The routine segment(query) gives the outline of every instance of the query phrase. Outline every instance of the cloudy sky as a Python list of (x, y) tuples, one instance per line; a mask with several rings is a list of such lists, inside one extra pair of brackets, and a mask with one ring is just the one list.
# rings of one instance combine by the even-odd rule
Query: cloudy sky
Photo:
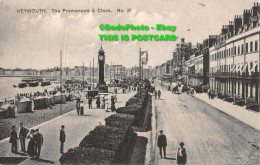
[[(48, 68), (59, 65), (60, 50), (63, 50), (63, 65), (69, 67), (83, 64), (88, 65), (95, 57), (95, 65), (97, 61), (97, 53), (100, 47), (100, 43), (99, 34), (161, 34), (174, 34), (180, 38), (185, 36), (185, 41), (195, 44), (202, 41), (210, 35), (215, 35), (220, 33), (221, 27), (229, 21), (233, 20), (235, 15), (241, 15), (244, 9), (250, 9), (257, 0), (172, 0), (98, 0), (33, 0), (0, 0), (0, 67), (7, 68), (38, 68), (36, 69)], [(104, 41), (103, 45), (106, 55), (106, 63), (122, 64), (127, 67), (138, 65), (138, 52), (140, 47), (144, 50), (148, 50), (149, 54), (149, 65), (154, 66), (162, 63), (172, 58), (172, 54), (178, 41)], [(132, 31), (117, 32), (117, 31), (108, 32), (100, 31), (98, 27), (100, 24), (122, 25), (127, 24), (155, 26), (158, 24), (177, 26), (175, 32), (168, 31), (164, 32), (153, 30), (140, 32)], [(97, 10), (98, 8), (105, 9), (111, 9), (113, 13), (81, 13), (79, 14), (53, 13), (51, 9), (93, 9)], [(16, 9), (46, 9), (48, 13), (36, 14), (29, 13), (25, 14), (18, 14)], [(131, 9), (131, 12), (119, 13), (115, 11), (118, 9)], [(199, 3), (205, 4), (205, 6), (200, 5)]]

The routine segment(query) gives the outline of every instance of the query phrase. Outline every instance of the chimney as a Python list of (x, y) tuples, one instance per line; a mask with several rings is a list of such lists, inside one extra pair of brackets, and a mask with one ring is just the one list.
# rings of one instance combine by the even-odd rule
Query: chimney
[(226, 25), (224, 25), (222, 26), (222, 30), (221, 34), (227, 34), (228, 33), (228, 29)]
[(232, 36), (233, 36), (234, 26), (232, 21), (229, 21), (228, 29), (228, 33)]
[(242, 17), (237, 15), (236, 14), (234, 21), (234, 35), (236, 35), (237, 34), (239, 29), (242, 25)]
[(253, 6), (251, 12), (252, 10), (252, 16), (257, 16), (257, 15), (259, 12), (260, 4), (258, 2), (253, 4), (255, 5)]
[(243, 17), (243, 25), (249, 25), (250, 24), (249, 20), (250, 21), (251, 14), (250, 10), (244, 10)]

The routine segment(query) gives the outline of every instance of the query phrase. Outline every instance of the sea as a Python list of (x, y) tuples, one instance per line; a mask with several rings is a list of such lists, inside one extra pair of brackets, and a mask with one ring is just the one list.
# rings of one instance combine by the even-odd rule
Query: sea
[[(38, 92), (36, 91), (43, 92), (44, 90), (45, 89), (50, 90), (54, 88), (59, 86), (59, 83), (57, 82), (52, 82), (52, 84), (48, 86), (40, 86), (40, 85), (36, 87), (30, 87), (28, 86), (24, 88), (19, 88), (18, 85), (18, 83), (22, 81), (23, 78), (21, 77), (0, 77), (0, 101), (4, 100), (5, 99), (13, 99), (17, 93), (23, 93)], [(17, 87), (12, 86), (14, 85), (17, 86)]]

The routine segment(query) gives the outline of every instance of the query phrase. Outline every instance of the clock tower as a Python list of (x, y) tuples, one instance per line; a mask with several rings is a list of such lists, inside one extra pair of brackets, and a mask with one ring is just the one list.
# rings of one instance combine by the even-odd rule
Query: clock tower
[(98, 87), (99, 91), (104, 92), (108, 92), (108, 88), (105, 82), (104, 81), (104, 71), (105, 57), (105, 53), (103, 49), (102, 48), (102, 44), (101, 47), (98, 53), (98, 57), (99, 69), (99, 80)]

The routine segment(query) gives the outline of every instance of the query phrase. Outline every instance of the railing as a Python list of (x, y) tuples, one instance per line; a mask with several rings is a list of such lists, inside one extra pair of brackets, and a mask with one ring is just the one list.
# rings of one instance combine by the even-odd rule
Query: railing
[(250, 76), (248, 72), (243, 72), (242, 74), (235, 72), (229, 73), (231, 72), (216, 72), (214, 73), (210, 73), (206, 75), (209, 76), (224, 78), (241, 78), (256, 79), (260, 79), (260, 72), (252, 72)]

